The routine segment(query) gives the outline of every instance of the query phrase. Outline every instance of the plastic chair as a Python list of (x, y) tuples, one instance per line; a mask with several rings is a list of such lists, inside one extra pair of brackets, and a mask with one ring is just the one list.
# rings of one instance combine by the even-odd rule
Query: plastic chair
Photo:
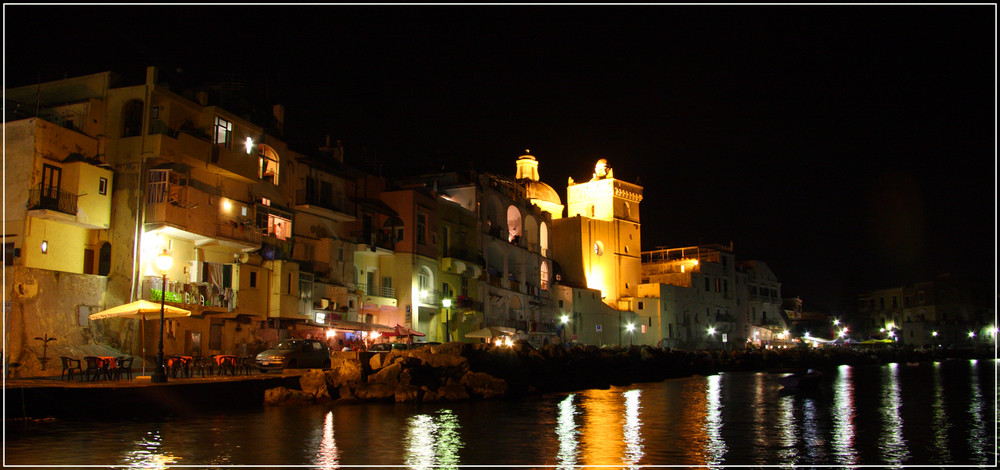
[(181, 356), (174, 356), (166, 360), (172, 376), (175, 379), (180, 371), (182, 378), (190, 378), (191, 376), (190, 363)]
[(237, 359), (237, 373), (242, 374), (251, 375), (255, 367), (255, 363), (254, 358), (250, 357), (241, 357)]
[(72, 381), (74, 371), (79, 371), (82, 380), (83, 371), (80, 360), (64, 356), (60, 356), (62, 363), (63, 368), (61, 374), (61, 381), (64, 375), (68, 378), (66, 379)]
[(85, 379), (90, 381), (99, 380), (102, 370), (101, 364), (96, 356), (86, 356), (83, 358), (86, 363), (87, 367), (82, 373)]
[(117, 366), (115, 372), (115, 376), (116, 380), (120, 380), (123, 374), (127, 374), (128, 380), (132, 381), (132, 366), (134, 359), (133, 357), (121, 357), (117, 359)]

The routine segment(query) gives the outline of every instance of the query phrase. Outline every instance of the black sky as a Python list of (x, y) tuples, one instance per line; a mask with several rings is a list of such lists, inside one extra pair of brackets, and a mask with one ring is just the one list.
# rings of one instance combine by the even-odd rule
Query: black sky
[(644, 185), (642, 249), (734, 241), (738, 259), (763, 259), (777, 273), (785, 296), (802, 296), (806, 309), (838, 313), (852, 308), (857, 290), (891, 287), (946, 272), (968, 273), (996, 284), (995, 5), (939, 6), (366, 6), (5, 6), (5, 87), (109, 70), (141, 78), (147, 65), (158, 65), (165, 80), (245, 82), (269, 100), (286, 104), (289, 140), (320, 143), (326, 133), (346, 143), (349, 159), (378, 159), (388, 171), (419, 164), (514, 174), (514, 160), (528, 147), (539, 160), (541, 176), (565, 198), (566, 178), (588, 179), (596, 159), (607, 158), (618, 178)]

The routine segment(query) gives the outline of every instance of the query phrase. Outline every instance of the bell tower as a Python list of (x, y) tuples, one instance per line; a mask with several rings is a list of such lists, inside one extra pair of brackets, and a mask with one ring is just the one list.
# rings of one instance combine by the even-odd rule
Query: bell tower
[(585, 284), (589, 288), (601, 290), (604, 303), (618, 310), (631, 310), (630, 299), (636, 297), (641, 276), (641, 250), (639, 205), (642, 199), (642, 186), (614, 179), (613, 171), (605, 158), (597, 161), (591, 180), (577, 184), (570, 177), (567, 189), (567, 217), (556, 224), (557, 236), (561, 243), (556, 243), (557, 258), (572, 281)]

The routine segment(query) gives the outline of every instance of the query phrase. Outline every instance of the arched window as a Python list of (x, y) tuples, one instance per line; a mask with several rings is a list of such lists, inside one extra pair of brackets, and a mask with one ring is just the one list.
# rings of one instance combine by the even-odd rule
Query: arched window
[(535, 218), (528, 214), (524, 219), (523, 224), (523, 237), (529, 244), (529, 249), (535, 250), (535, 247), (539, 246), (538, 231), (538, 224)]
[(142, 135), (141, 130), (143, 118), (144, 104), (142, 100), (134, 99), (129, 101), (123, 106), (122, 115), (122, 138)]
[(98, 275), (106, 276), (109, 274), (111, 267), (111, 251), (112, 245), (108, 242), (103, 242), (99, 250), (98, 269)]
[(540, 286), (541, 290), (548, 290), (549, 286), (549, 269), (548, 262), (543, 260), (540, 266)]
[(539, 241), (542, 256), (549, 257), (548, 253), (549, 243), (549, 237), (547, 225), (545, 222), (542, 222), (540, 226)]
[(259, 171), (259, 176), (261, 180), (269, 182), (274, 185), (278, 185), (279, 167), (279, 156), (272, 148), (264, 144), (260, 144)]
[(520, 212), (515, 206), (511, 205), (507, 210), (508, 241), (516, 244), (516, 239), (520, 238), (522, 234), (522, 221)]
[(417, 280), (418, 294), (422, 300), (433, 290), (433, 276), (430, 270), (426, 266), (422, 266), (418, 271), (417, 276)]

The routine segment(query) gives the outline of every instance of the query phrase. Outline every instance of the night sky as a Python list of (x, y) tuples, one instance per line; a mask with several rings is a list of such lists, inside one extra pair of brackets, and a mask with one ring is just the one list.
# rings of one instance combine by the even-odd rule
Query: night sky
[(229, 82), (285, 106), (289, 142), (319, 146), (327, 133), (347, 146), (347, 163), (379, 161), (386, 174), (412, 169), (414, 162), (428, 168), (474, 169), (514, 176), (514, 160), (527, 148), (539, 159), (541, 177), (565, 198), (566, 178), (589, 179), (597, 158), (608, 159), (616, 178), (645, 186), (641, 208), (643, 250), (734, 241), (737, 258), (766, 261), (783, 284), (783, 296), (802, 296), (806, 309), (836, 314), (852, 311), (859, 290), (891, 287), (949, 272), (970, 274), (996, 286), (995, 6), (417, 6), (168, 6), (5, 6), (5, 87), (111, 70), (140, 81), (148, 64), (160, 66), (162, 79), (174, 83)]

